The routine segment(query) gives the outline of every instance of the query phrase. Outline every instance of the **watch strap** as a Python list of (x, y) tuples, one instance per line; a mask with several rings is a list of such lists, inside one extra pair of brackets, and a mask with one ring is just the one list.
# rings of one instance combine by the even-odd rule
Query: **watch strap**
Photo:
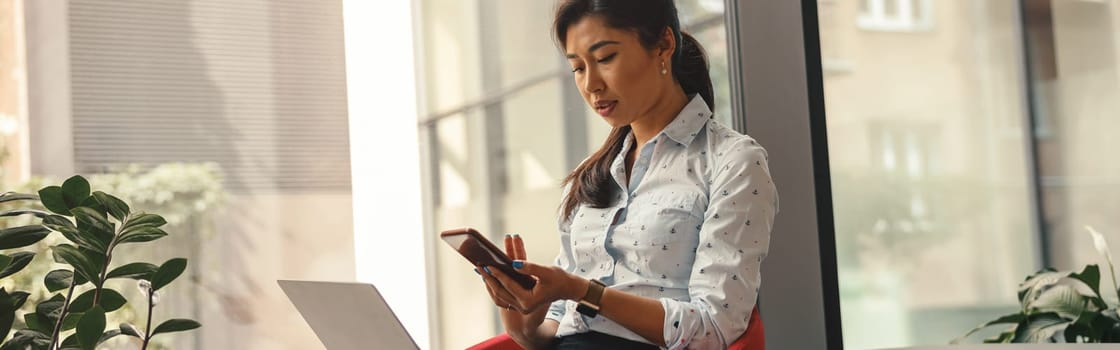
[(601, 307), (601, 299), (606, 287), (604, 283), (594, 279), (589, 280), (588, 289), (584, 297), (578, 301), (577, 311), (582, 314), (593, 318), (597, 316)]

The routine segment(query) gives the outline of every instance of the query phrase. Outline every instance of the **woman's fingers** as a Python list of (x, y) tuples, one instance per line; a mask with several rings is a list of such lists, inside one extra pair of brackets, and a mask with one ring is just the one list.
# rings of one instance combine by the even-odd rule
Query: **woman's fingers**
[(503, 286), (505, 291), (515, 300), (519, 301), (520, 304), (525, 306), (530, 309), (536, 302), (533, 298), (533, 293), (529, 290), (524, 289), (521, 285), (500, 270), (495, 268), (489, 269), (491, 277), (497, 280)]
[[(486, 272), (487, 268), (482, 268), (482, 276), (487, 287), (488, 292), (497, 306), (501, 308), (517, 310), (520, 312), (525, 313), (525, 309), (519, 304), (516, 297), (513, 296), (500, 280), (490, 273)], [(488, 269), (492, 272), (496, 271), (498, 269)], [(500, 271), (495, 272), (500, 274)]]
[(516, 250), (514, 244), (514, 239), (512, 234), (506, 234), (504, 238), (505, 250), (506, 254), (515, 260), (518, 259), (514, 256), (516, 255)]
[(513, 260), (527, 260), (527, 256), (522, 238), (518, 234), (514, 234), (512, 239), (514, 251), (514, 255)]

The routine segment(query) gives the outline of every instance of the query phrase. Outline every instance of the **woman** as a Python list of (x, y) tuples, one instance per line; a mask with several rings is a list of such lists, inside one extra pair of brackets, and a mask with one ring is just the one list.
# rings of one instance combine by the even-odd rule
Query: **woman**
[(500, 313), (507, 333), (525, 349), (723, 349), (744, 333), (758, 294), (760, 264), (768, 249), (770, 227), (777, 209), (777, 195), (769, 174), (765, 150), (753, 140), (712, 120), (713, 92), (704, 51), (694, 38), (680, 31), (676, 8), (671, 0), (567, 0), (558, 7), (554, 25), (555, 36), (571, 66), (574, 79), (586, 102), (614, 128), (602, 147), (568, 175), (559, 221), (562, 250), (553, 267), (528, 263), (520, 236), (506, 236), (506, 249), (520, 271), (539, 280), (534, 289), (526, 290), (496, 269), (484, 268), (481, 274), (495, 304), (504, 309)]

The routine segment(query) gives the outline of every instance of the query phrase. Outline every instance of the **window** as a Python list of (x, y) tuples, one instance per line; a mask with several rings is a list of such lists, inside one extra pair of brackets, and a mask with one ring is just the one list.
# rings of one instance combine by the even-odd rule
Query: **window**
[[(418, 64), (423, 85), (420, 130), (425, 144), (426, 185), (432, 195), (426, 200), (432, 227), (439, 229), (472, 226), (496, 239), (505, 232), (516, 232), (525, 237), (529, 259), (550, 263), (559, 250), (556, 229), (556, 211), (560, 201), (560, 180), (602, 142), (609, 130), (604, 122), (588, 108), (574, 85), (567, 63), (552, 42), (550, 28), (556, 1), (420, 0), (417, 23), (421, 30), (417, 38), (424, 54)], [(437, 306), (433, 335), (438, 348), (464, 348), (496, 334), (500, 326), (483, 285), (469, 271), (463, 259), (440, 243), (429, 253), (434, 256)], [(677, 2), (683, 30), (693, 34), (703, 44), (709, 56), (717, 106), (716, 117), (729, 122), (727, 50), (722, 1), (692, 0)]]
[[(1094, 250), (1085, 225), (1104, 233), (1115, 250), (1120, 244), (1120, 224), (1113, 215), (1120, 209), (1120, 165), (1105, 160), (1119, 146), (1112, 135), (1120, 130), (1114, 111), (1120, 109), (1120, 42), (1117, 7), (1098, 1), (937, 2), (939, 12), (949, 13), (936, 28), (932, 26), (933, 0), (867, 0), (859, 2), (820, 1), (821, 52), (858, 62), (857, 68), (823, 76), (831, 169), (844, 348), (884, 348), (942, 344), (1017, 307), (1016, 288), (1023, 278), (1043, 267), (1078, 270), (1086, 263), (1105, 263)], [(914, 36), (904, 41), (884, 40), (875, 31), (927, 31), (935, 35)], [(847, 25), (844, 16), (856, 17), (857, 28)], [(977, 341), (997, 331), (996, 327), (970, 340)], [(1101, 285), (1112, 285), (1107, 275)]]
[(932, 0), (860, 0), (860, 12), (857, 22), (860, 28), (869, 30), (888, 31), (927, 31), (933, 28), (933, 13)]
[[(173, 257), (189, 258), (187, 272), (165, 289), (154, 319), (191, 318), (204, 324), (199, 330), (153, 338), (155, 349), (308, 349), (322, 346), (276, 285), (276, 279), (353, 280), (355, 267), (353, 242), (346, 83), (340, 1), (149, 1), (75, 0), (63, 2), (0, 0), (0, 115), (14, 115), (20, 125), (3, 136), (13, 160), (0, 175), (5, 190), (33, 191), (46, 177), (54, 184), (78, 172), (90, 178), (94, 188), (125, 198), (133, 208), (166, 216), (170, 235), (143, 250), (117, 250), (129, 260), (158, 263)], [(133, 309), (113, 312), (109, 324), (137, 321), (131, 315), (143, 315), (134, 281), (111, 285), (133, 301)], [(136, 344), (110, 343), (106, 348), (135, 348)], [(35, 259), (49, 268), (50, 259)], [(119, 336), (111, 342), (131, 341)]]
[[(931, 1), (882, 1), (830, 2), (821, 22), (821, 52), (838, 52), (859, 65), (844, 74), (825, 75), (824, 83), (833, 195), (843, 337), (845, 349), (885, 348), (944, 343), (966, 332), (968, 328), (1014, 308), (1017, 283), (1040, 266), (1036, 253), (1039, 246), (1033, 224), (1031, 157), (1028, 147), (1023, 68), (1017, 53), (1022, 42), (1011, 36), (1018, 24), (1017, 8), (1008, 2), (938, 2), (945, 12), (966, 14), (945, 19), (944, 26), (931, 27)], [(901, 41), (886, 40), (870, 29), (908, 31), (920, 29), (935, 32)], [(849, 26), (855, 19), (861, 26)]]
[[(1079, 269), (1086, 264), (1107, 265), (1093, 248), (1092, 240), (1086, 232), (1086, 226), (1092, 227), (1106, 236), (1114, 255), (1120, 245), (1120, 222), (1115, 215), (1120, 209), (1120, 165), (1109, 160), (1120, 145), (1113, 135), (1120, 131), (1120, 121), (1115, 112), (1120, 109), (1120, 8), (1116, 2), (1098, 1), (1053, 1), (1029, 0), (1024, 2), (1025, 21), (1023, 31), (1027, 38), (1031, 77), (1030, 91), (1037, 103), (1033, 120), (1037, 135), (1035, 141), (1041, 203), (1043, 233), (1050, 244), (1046, 252), (1051, 264), (1058, 269)], [(1102, 285), (1113, 285), (1111, 274), (1102, 273)]]

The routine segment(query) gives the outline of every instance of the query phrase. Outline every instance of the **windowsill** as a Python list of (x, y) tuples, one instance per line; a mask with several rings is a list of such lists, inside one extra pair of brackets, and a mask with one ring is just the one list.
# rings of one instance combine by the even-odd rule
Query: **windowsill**
[(883, 32), (908, 33), (918, 33), (931, 32), (934, 27), (932, 23), (910, 23), (899, 21), (889, 21), (865, 17), (862, 17), (857, 20), (857, 27), (863, 30)]

